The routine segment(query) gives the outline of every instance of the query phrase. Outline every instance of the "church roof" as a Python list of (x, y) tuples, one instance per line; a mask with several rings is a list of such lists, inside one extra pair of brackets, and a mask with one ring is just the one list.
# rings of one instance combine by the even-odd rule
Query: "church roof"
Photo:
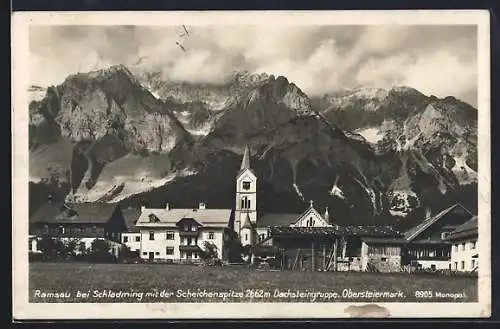
[(242, 161), (241, 165), (240, 170), (249, 169), (250, 169), (250, 153), (248, 144), (246, 144)]
[(240, 169), (237, 176), (239, 177), (244, 171), (248, 170), (255, 176), (256, 176), (254, 172), (251, 168), (250, 163), (250, 150), (248, 144), (246, 144), (242, 161), (240, 168)]
[(289, 226), (297, 221), (301, 215), (301, 213), (270, 213), (264, 215), (258, 219), (257, 223), (257, 227), (261, 227), (282, 226)]
[(242, 228), (253, 229), (253, 225), (252, 225), (248, 212), (243, 225)]

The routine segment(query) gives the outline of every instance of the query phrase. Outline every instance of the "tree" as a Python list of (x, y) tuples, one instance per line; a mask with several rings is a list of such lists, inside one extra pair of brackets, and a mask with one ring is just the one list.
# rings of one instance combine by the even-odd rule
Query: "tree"
[(96, 262), (110, 262), (115, 260), (115, 258), (109, 251), (110, 247), (109, 243), (105, 240), (96, 238), (92, 243), (90, 255), (91, 259)]
[(63, 245), (62, 256), (65, 257), (73, 258), (76, 256), (76, 252), (78, 244), (79, 239), (70, 239), (64, 244)]
[(205, 264), (213, 266), (214, 265), (221, 265), (221, 263), (218, 257), (217, 246), (209, 241), (205, 241), (204, 244), (204, 249), (200, 250), (199, 252), (199, 256), (200, 258)]
[(43, 254), (43, 260), (54, 260), (58, 258), (64, 254), (65, 247), (61, 240), (47, 236), (45, 236), (38, 242), (38, 247)]

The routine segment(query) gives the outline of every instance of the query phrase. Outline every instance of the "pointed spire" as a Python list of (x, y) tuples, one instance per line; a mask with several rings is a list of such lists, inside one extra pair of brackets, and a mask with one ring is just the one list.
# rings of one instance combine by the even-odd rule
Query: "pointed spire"
[(329, 219), (329, 214), (328, 207), (327, 205), (325, 211), (324, 216), (324, 218), (328, 223)]
[(250, 152), (248, 144), (246, 144), (244, 154), (242, 161), (240, 170), (246, 169), (250, 169)]

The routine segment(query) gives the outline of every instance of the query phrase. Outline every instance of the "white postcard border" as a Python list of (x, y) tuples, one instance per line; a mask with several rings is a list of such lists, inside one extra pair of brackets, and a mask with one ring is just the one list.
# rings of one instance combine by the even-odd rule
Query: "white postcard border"
[(29, 25), (176, 25), (180, 24), (203, 25), (213, 24), (226, 25), (256, 24), (279, 25), (357, 25), (361, 22), (365, 25), (389, 24), (400, 25), (478, 25), (478, 137), (479, 243), (480, 258), (478, 303), (376, 303), (389, 311), (391, 317), (489, 317), (491, 310), (491, 245), (490, 236), (491, 228), (490, 199), (490, 60), (489, 13), (485, 10), (471, 10), (455, 11), (451, 10), (433, 11), (417, 10), (413, 11), (331, 11), (315, 12), (311, 11), (293, 12), (289, 11), (203, 12), (17, 12), (12, 15), (12, 95), (13, 103), (11, 124), (12, 128), (12, 156), (13, 180), (12, 184), (13, 290), (13, 315), (15, 319), (110, 319), (157, 318), (162, 319), (181, 318), (326, 318), (347, 317), (346, 308), (351, 305), (363, 305), (367, 303), (154, 303), (72, 304), (56, 303), (28, 303), (28, 256), (25, 250), (28, 231), (28, 181), (29, 174), (28, 141), (28, 100), (27, 88), (29, 84)]

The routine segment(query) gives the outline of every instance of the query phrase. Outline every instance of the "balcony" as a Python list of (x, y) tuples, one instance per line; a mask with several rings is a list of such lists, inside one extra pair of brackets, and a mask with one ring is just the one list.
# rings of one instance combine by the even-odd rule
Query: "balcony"
[(199, 246), (197, 245), (179, 245), (179, 251), (190, 252), (196, 252), (201, 250)]
[(180, 232), (179, 230), (179, 236), (188, 237), (197, 237), (199, 235), (199, 231), (198, 230), (194, 231), (185, 231), (181, 230)]

